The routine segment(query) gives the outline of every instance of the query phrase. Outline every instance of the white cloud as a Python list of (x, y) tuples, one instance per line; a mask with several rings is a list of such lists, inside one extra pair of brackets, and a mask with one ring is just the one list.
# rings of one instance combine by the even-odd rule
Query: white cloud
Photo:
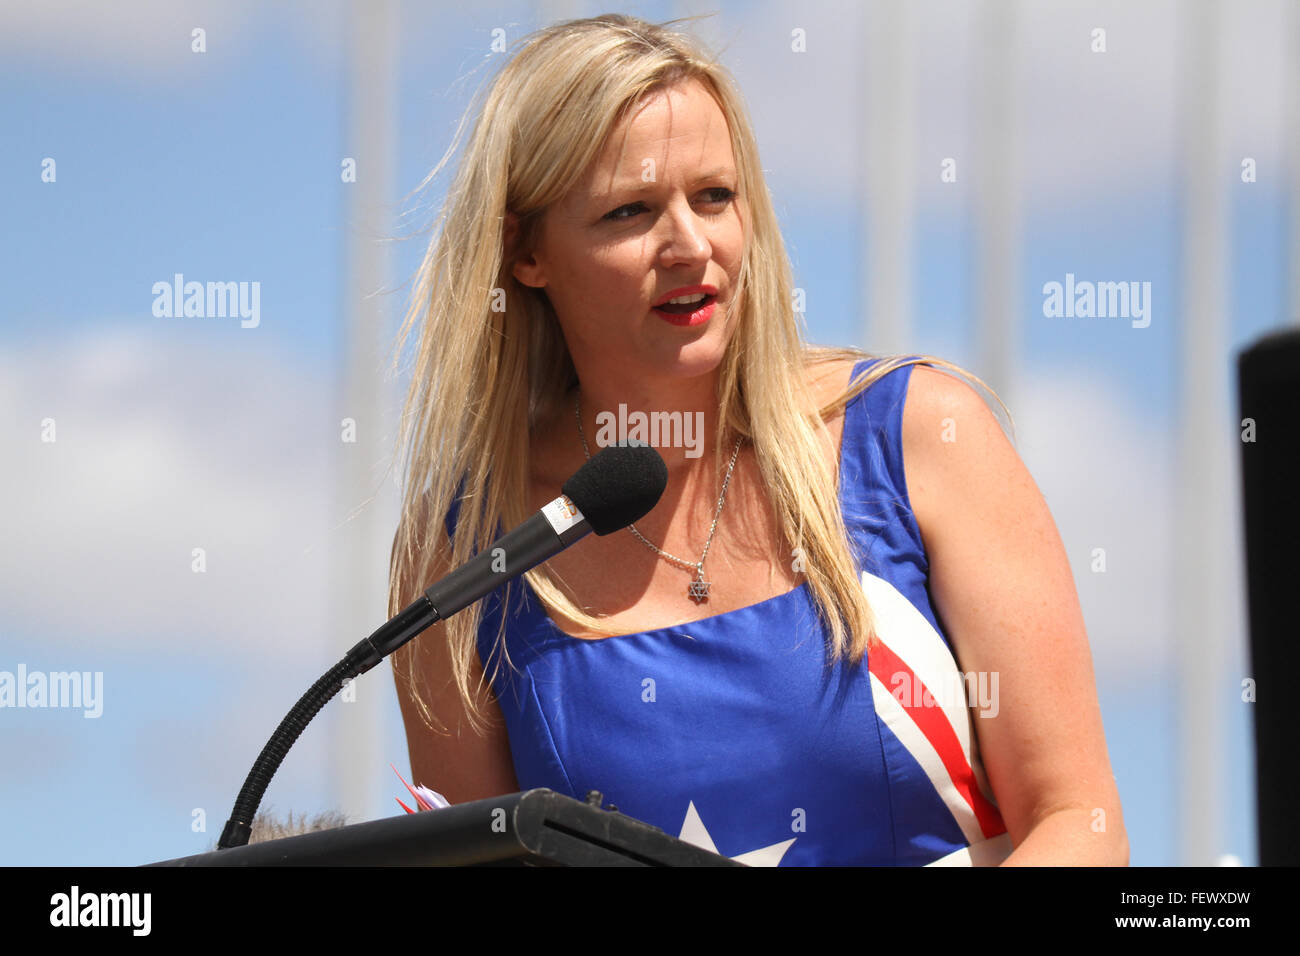
[[(1183, 152), (1179, 64), (1184, 52), (1186, 10), (1171, 0), (1140, 3), (1017, 2), (1010, 65), (1016, 124), (1011, 162), (1028, 204), (1074, 205), (1099, 191), (1118, 195), (1170, 181), (1179, 176)], [(784, 189), (800, 194), (850, 202), (864, 179), (868, 130), (858, 134), (872, 57), (899, 37), (882, 31), (881, 4), (777, 3), (728, 7), (707, 34), (737, 77), (758, 129), (763, 165)], [(915, 142), (909, 152), (917, 170), (918, 201), (950, 203), (951, 191), (939, 185), (939, 161), (945, 156), (959, 159), (959, 177), (973, 168), (979, 112), (976, 103), (982, 57), (1001, 57), (996, 45), (1005, 39), (990, 32), (987, 4), (911, 0), (903, 5), (909, 25)], [(1282, 158), (1285, 36), (1293, 27), (1280, 0), (1225, 4), (1222, 26), (1216, 33), (1222, 59), (1225, 161), (1244, 154), (1260, 157), (1261, 166), (1275, 168)], [(790, 31), (797, 27), (807, 31), (807, 53), (790, 52)], [(1106, 29), (1106, 53), (1091, 52), (1092, 29)]]
[[(215, 335), (202, 343), (108, 325), (101, 331), (7, 347), (0, 355), (6, 417), (0, 424), (0, 445), (8, 450), (6, 467), (0, 470), (0, 496), (7, 502), (5, 546), (0, 552), (0, 617), (10, 632), (65, 647), (141, 647), (204, 643), (283, 655), (307, 648), (346, 649), (366, 634), (337, 634), (341, 617), (352, 627), (379, 625), (384, 608), (370, 606), (376, 580), (386, 581), (395, 494), (392, 476), (384, 481), (382, 460), (371, 472), (379, 495), (364, 513), (376, 522), (344, 520), (363, 500), (340, 502), (341, 457), (361, 447), (340, 442), (334, 383), (251, 344), (253, 332), (234, 331), (234, 346)], [(338, 558), (358, 551), (373, 554), (376, 566), (350, 589), (334, 586)], [(206, 549), (206, 573), (191, 571), (193, 548)], [(54, 419), (57, 441), (41, 442), (42, 421)]]
[(279, 16), (291, 19), (292, 28), (276, 34), (298, 39), (302, 52), (322, 64), (336, 59), (342, 38), (341, 23), (347, 7), (339, 3), (310, 2), (267, 5), (250, 0), (219, 0), (215, 2), (174, 2), (170, 0), (130, 0), (124, 3), (105, 3), (98, 0), (21, 0), (0, 5), (0, 53), (9, 63), (26, 62), (60, 76), (80, 72), (145, 83), (164, 83), (170, 88), (185, 88), (188, 78), (200, 83), (209, 73), (193, 69), (197, 55), (191, 51), (191, 31), (201, 27), (206, 33), (207, 56), (218, 61), (247, 60), (258, 30), (269, 30)]
[[(1178, 485), (1173, 442), (1176, 431), (1123, 401), (1127, 390), (1109, 386), (1093, 372), (1082, 378), (1068, 369), (1025, 369), (1014, 396), (1003, 394), (1016, 420), (1019, 451), (1053, 514), (1067, 551), (1084, 614), (1099, 681), (1127, 688), (1176, 674), (1175, 611), (1178, 594), (1175, 559)], [(1233, 609), (1242, 607), (1243, 595), (1234, 568), (1241, 566), (1236, 547), (1236, 509), (1229, 509), (1234, 518), (1212, 534), (1227, 534), (1223, 541), (1204, 540), (1200, 560), (1213, 562), (1228, 616), (1222, 636), (1229, 647), (1239, 648), (1243, 638)], [(1095, 548), (1105, 549), (1105, 573), (1092, 571)], [(1202, 534), (1211, 534), (1207, 521)]]

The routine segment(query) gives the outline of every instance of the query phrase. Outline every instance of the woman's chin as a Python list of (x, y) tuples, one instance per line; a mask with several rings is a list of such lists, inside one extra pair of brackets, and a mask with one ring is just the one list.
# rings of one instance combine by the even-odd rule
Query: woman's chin
[(696, 378), (712, 374), (721, 366), (725, 353), (723, 345), (714, 341), (701, 340), (696, 342), (681, 344), (664, 356), (660, 364), (664, 366), (664, 374), (685, 379)]

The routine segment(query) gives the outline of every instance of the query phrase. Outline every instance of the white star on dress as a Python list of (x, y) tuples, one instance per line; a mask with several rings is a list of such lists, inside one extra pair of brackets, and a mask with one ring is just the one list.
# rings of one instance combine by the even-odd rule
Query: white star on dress
[[(678, 839), (716, 854), (719, 854), (692, 801), (690, 800), (685, 820)], [(731, 858), (736, 861), (754, 867), (761, 866), (776, 867), (785, 853), (797, 838), (792, 839), (766, 847), (750, 851)]]

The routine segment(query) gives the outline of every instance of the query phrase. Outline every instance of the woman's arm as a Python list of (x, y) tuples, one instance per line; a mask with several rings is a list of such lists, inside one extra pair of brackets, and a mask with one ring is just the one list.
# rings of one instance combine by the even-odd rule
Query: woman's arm
[(946, 373), (913, 365), (903, 417), (903, 448), (909, 495), (928, 556), (932, 601), (963, 672), (997, 673), (997, 716), (976, 716), (973, 721), (986, 774), (1015, 848), (1003, 865), (1127, 865), (1129, 852), (1118, 792), (1108, 758), (1087, 637), (1071, 570), (1058, 532), (1041, 493), (986, 403), (970, 386)]
[[(445, 731), (432, 730), (424, 721), (405, 672), (390, 658), (401, 716), (406, 731), (412, 783), (427, 786), (442, 794), (452, 805), (519, 791), (503, 713), (489, 684), (483, 711), (488, 725), (486, 733), (480, 737), (469, 724), (468, 712), (454, 683), (451, 656), (445, 622), (436, 622), (421, 634), (417, 643), (408, 644), (400, 653), (413, 656), (419, 693)], [(399, 607), (405, 607), (416, 598), (425, 584), (407, 577), (398, 584)], [(428, 573), (429, 582), (438, 580), (453, 569), (435, 555)], [(469, 686), (478, 687), (483, 678), (481, 663), (476, 653), (470, 663)], [(422, 501), (416, 525), (421, 528), (429, 520), (427, 501)], [(400, 539), (395, 536), (391, 555), (395, 555)]]

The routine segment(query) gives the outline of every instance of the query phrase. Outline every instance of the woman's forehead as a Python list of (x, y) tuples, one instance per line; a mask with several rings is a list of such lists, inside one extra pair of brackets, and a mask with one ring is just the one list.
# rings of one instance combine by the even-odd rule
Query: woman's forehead
[(734, 172), (735, 163), (725, 117), (711, 96), (697, 82), (689, 93), (678, 87), (673, 90), (670, 98), (661, 93), (645, 104), (615, 128), (578, 187), (586, 195), (607, 196), (617, 192), (652, 186), (666, 176), (682, 175), (688, 178), (707, 178)]

